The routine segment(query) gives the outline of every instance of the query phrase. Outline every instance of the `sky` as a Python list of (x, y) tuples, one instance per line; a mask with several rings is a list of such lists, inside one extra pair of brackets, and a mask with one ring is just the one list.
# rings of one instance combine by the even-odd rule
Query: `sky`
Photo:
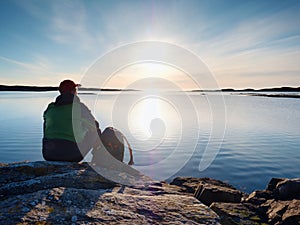
[[(117, 1), (94, 0), (84, 1), (45, 0), (41, 1), (35, 0), (0, 1), (0, 84), (12, 85), (16, 84), (25, 85), (57, 86), (61, 80), (68, 78), (79, 82), (84, 78), (91, 67), (102, 57), (114, 50), (135, 42), (154, 41), (172, 44), (189, 51), (200, 59), (208, 69), (220, 88), (256, 88), (286, 86), (300, 87), (300, 0), (279, 1), (267, 0), (224, 1), (220, 0), (146, 1), (135, 1), (131, 0)], [(188, 75), (174, 65), (169, 65), (161, 63), (143, 63), (139, 62), (120, 69), (105, 83), (105, 87), (125, 88), (140, 79), (152, 77), (160, 78), (180, 86), (184, 89), (192, 89), (196, 88)], [(108, 74), (98, 74), (99, 77), (108, 77)], [(164, 88), (156, 84), (152, 84), (156, 87)]]

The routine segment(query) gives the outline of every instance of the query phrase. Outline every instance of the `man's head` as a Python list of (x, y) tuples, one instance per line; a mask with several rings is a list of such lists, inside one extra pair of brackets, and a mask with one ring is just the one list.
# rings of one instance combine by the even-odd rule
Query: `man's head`
[(65, 80), (61, 82), (59, 86), (59, 90), (61, 94), (66, 93), (70, 93), (75, 94), (76, 92), (76, 88), (77, 86), (78, 88), (79, 84), (75, 84), (72, 80)]

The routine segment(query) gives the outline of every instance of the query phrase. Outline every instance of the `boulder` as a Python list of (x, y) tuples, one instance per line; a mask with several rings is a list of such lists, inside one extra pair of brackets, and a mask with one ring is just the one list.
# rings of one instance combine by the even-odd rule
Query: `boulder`
[(232, 203), (215, 202), (209, 207), (213, 210), (220, 216), (220, 223), (223, 225), (235, 225), (239, 224), (244, 225), (259, 225), (263, 224), (264, 220), (261, 216), (257, 214), (256, 209), (252, 204)]
[(292, 225), (293, 224), (300, 224), (300, 200), (290, 200), (287, 208), (285, 212), (283, 213), (282, 218), (282, 224), (288, 224)]
[(268, 218), (268, 222), (271, 224), (282, 225), (289, 225), (300, 224), (300, 200), (285, 200), (287, 201), (282, 200), (278, 200), (270, 199), (272, 200), (268, 200), (266, 203), (262, 204), (268, 208), (266, 214)]
[(300, 178), (289, 179), (285, 178), (272, 178), (269, 183), (267, 187), (267, 190), (271, 191), (274, 193), (275, 197), (282, 200), (286, 200), (295, 198), (300, 199)]
[(212, 204), (214, 202), (224, 202), (237, 203), (241, 202), (242, 197), (243, 195), (241, 191), (231, 189), (227, 188), (210, 185), (200, 185), (197, 190), (195, 194), (195, 197), (206, 205), (208, 206)]
[(194, 196), (199, 200), (208, 206), (212, 204), (214, 202), (226, 202), (237, 203), (241, 202), (242, 196), (243, 198), (244, 193), (232, 187), (230, 187), (222, 185), (207, 183), (200, 183), (197, 188)]
[(67, 187), (91, 189), (108, 188), (114, 187), (115, 183), (101, 176), (91, 169), (87, 163), (52, 162), (48, 162), (43, 162), (19, 163), (0, 167), (0, 199), (4, 199), (12, 195), (16, 195), (21, 194), (34, 192), (39, 190), (55, 188), (56, 187)]
[(232, 225), (241, 224), (300, 225), (300, 210), (299, 187), (300, 179), (272, 178), (265, 190), (257, 190), (248, 195), (223, 182), (209, 178), (177, 177), (169, 184), (162, 181), (155, 181), (126, 165), (120, 164), (114, 167), (91, 167), (88, 163), (44, 162), (29, 162), (9, 164), (0, 164), (0, 218), (1, 224), (144, 224), (215, 224)]
[(299, 196), (300, 186), (300, 178), (293, 179), (281, 178), (272, 178), (269, 183), (266, 190), (256, 191), (252, 193), (246, 198), (244, 202), (253, 204), (257, 208), (256, 212), (260, 215), (264, 215), (264, 216), (269, 224), (284, 225), (289, 225), (300, 224), (300, 200)]
[(269, 199), (273, 198), (274, 196), (273, 192), (272, 192), (268, 190), (259, 190), (252, 192), (250, 195), (242, 200), (244, 202), (251, 203), (255, 205), (260, 205), (264, 203)]
[(300, 178), (296, 178), (294, 179), (288, 179), (278, 182), (278, 185), (277, 183), (275, 191), (278, 196), (278, 198), (282, 200), (295, 199), (300, 199)]
[(181, 188), (181, 192), (188, 193), (193, 195), (195, 192), (199, 184), (201, 178), (185, 177), (177, 177), (169, 184), (179, 186)]
[(219, 224), (217, 215), (211, 210), (192, 197), (173, 194), (168, 194), (156, 195), (155, 193), (133, 188), (124, 188), (129, 190), (119, 192), (119, 188), (94, 190), (58, 187), (48, 190), (43, 190), (32, 193), (19, 196), (11, 197), (0, 203), (2, 209), (0, 217), (2, 224), (14, 224), (21, 223), (25, 224), (34, 222), (41, 224), (69, 224), (73, 223), (84, 224), (91, 223), (108, 224), (163, 224)]
[(214, 179), (206, 178), (179, 177), (174, 179), (171, 183), (180, 187), (180, 192), (186, 192), (190, 195), (193, 191), (195, 192), (194, 196), (217, 213), (220, 217), (221, 224), (231, 225), (232, 224), (260, 224), (283, 225), (289, 225), (300, 224), (300, 209), (299, 211), (300, 203), (299, 201), (300, 179), (272, 178), (267, 186), (266, 190), (256, 190), (248, 195), (235, 189), (233, 186)]
[(242, 197), (246, 194), (236, 189), (231, 185), (215, 179), (207, 178), (180, 177), (176, 177), (170, 184), (178, 186), (182, 188), (181, 191), (189, 194), (193, 194), (196, 198), (208, 206), (214, 202), (240, 202)]
[(84, 163), (42, 162), (31, 162), (29, 163), (11, 164), (0, 166), (0, 192), (1, 196), (0, 207), (1, 208), (0, 217), (1, 224), (121, 224), (207, 224), (220, 225), (218, 215), (208, 207), (203, 204), (192, 196), (183, 194), (182, 189), (178, 186), (168, 184), (165, 182), (154, 181), (140, 173), (140, 177), (144, 182), (129, 186), (116, 183), (109, 180), (96, 173), (88, 164)]
[(269, 182), (267, 186), (267, 189), (265, 190), (274, 191), (276, 189), (276, 185), (280, 182), (287, 180), (289, 179), (283, 178), (272, 178)]
[(232, 185), (225, 183), (221, 181), (210, 178), (205, 177), (203, 178), (185, 177), (176, 177), (170, 184), (179, 186), (179, 187), (183, 188), (182, 191), (188, 193), (195, 194), (196, 191), (200, 184), (201, 185), (211, 185), (219, 187), (223, 187), (231, 189), (235, 189)]

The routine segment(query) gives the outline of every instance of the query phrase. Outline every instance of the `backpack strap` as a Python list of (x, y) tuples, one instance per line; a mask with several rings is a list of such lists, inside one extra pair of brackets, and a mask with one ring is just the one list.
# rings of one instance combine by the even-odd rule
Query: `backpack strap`
[(130, 156), (130, 161), (129, 159), (128, 165), (133, 165), (134, 164), (133, 157), (132, 149), (126, 137), (122, 134), (123, 138), (126, 142), (127, 143)]

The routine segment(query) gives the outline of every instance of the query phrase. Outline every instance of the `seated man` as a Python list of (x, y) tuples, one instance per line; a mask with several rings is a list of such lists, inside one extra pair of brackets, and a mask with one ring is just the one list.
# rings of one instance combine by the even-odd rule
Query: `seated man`
[(55, 102), (50, 103), (44, 113), (44, 126), (43, 147), (42, 151), (44, 159), (50, 161), (62, 161), (77, 162), (81, 161), (92, 148), (99, 146), (100, 142), (99, 136), (101, 132), (99, 128), (99, 124), (95, 119), (86, 105), (80, 102), (80, 100), (77, 95), (77, 84), (70, 80), (65, 80), (60, 83), (59, 89), (60, 95), (57, 97)]

